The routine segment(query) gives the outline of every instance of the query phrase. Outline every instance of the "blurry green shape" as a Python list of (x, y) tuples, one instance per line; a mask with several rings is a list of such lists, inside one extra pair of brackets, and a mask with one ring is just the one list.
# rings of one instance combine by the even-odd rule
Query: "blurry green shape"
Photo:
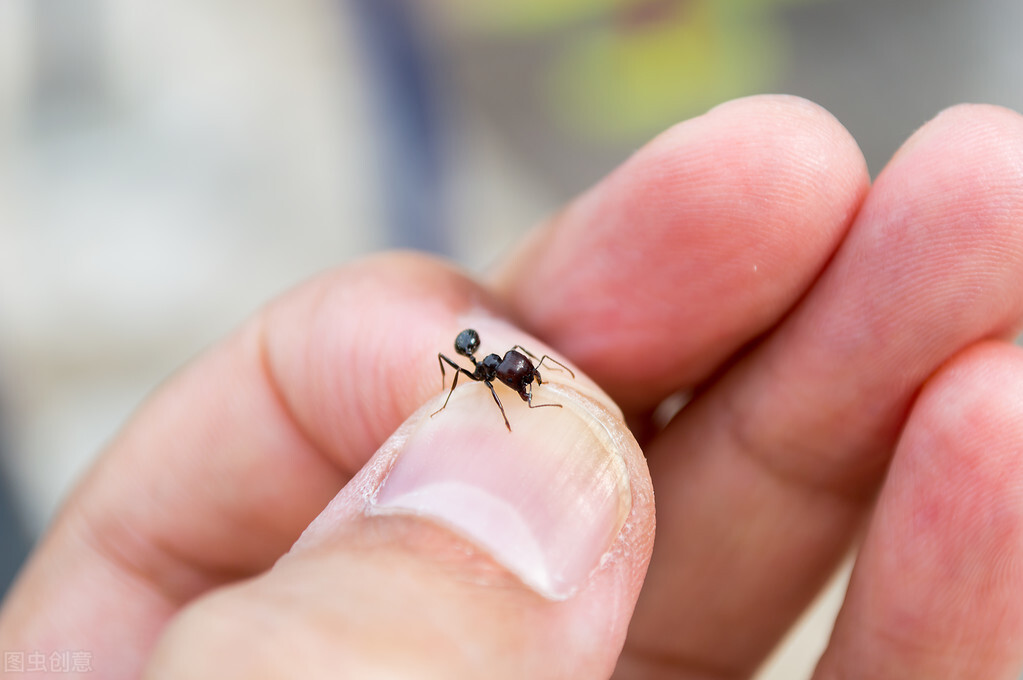
[(788, 60), (788, 41), (777, 15), (782, 7), (816, 3), (824, 0), (511, 0), (485, 3), (478, 0), (445, 0), (453, 20), (466, 32), (501, 40), (504, 48), (517, 43), (552, 48), (543, 71), (535, 74), (542, 86), (538, 95), (567, 134), (592, 140), (634, 141), (728, 99), (774, 88)]
[(591, 19), (599, 20), (633, 6), (649, 4), (649, 0), (513, 0), (494, 2), (475, 0), (446, 0), (457, 22), (473, 29), (496, 33), (534, 33), (575, 24)]
[(661, 11), (656, 22), (616, 25), (607, 22), (571, 41), (553, 65), (546, 82), (546, 94), (559, 121), (576, 135), (599, 139), (630, 139), (645, 136), (728, 99), (769, 88), (777, 81), (787, 56), (787, 42), (779, 26), (765, 7), (790, 4), (791, 0), (701, 0), (685, 3), (671, 3), (671, 12)]

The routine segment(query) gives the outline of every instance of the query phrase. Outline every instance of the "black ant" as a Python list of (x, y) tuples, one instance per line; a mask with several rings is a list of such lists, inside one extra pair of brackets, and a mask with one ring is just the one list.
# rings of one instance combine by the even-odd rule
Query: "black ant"
[(561, 407), (561, 404), (532, 404), (532, 383), (535, 378), (537, 384), (543, 384), (538, 368), (546, 359), (562, 368), (575, 378), (574, 372), (562, 363), (546, 354), (539, 360), (535, 367), (528, 357), (537, 360), (536, 356), (520, 345), (515, 345), (501, 357), (496, 354), (489, 354), (482, 361), (478, 361), (474, 355), (480, 344), (479, 334), (474, 329), (464, 329), (455, 339), (454, 346), (457, 354), (467, 357), (473, 363), (474, 371), (470, 372), (442, 353), (438, 353), (438, 361), (442, 374), (442, 388), (445, 382), (445, 362), (456, 370), (452, 385), (444, 404), (431, 417), (445, 409), (457, 384), (459, 374), (463, 374), (472, 380), (485, 383), (489, 388), (501, 412), (509, 432), (511, 428), (502, 404), (493, 386), (493, 380), (498, 380), (517, 392), (530, 408), (547, 407)]

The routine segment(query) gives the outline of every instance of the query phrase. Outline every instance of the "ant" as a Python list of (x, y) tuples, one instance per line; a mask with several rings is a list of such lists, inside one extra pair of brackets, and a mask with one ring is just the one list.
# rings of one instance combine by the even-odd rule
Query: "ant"
[(459, 374), (463, 374), (472, 380), (485, 383), (489, 388), (501, 412), (509, 432), (511, 428), (502, 404), (493, 386), (493, 380), (498, 380), (517, 392), (530, 408), (547, 407), (562, 407), (562, 404), (532, 404), (532, 383), (535, 378), (537, 384), (543, 384), (538, 369), (546, 359), (562, 368), (575, 378), (574, 372), (562, 363), (546, 354), (539, 360), (535, 367), (528, 357), (537, 360), (536, 356), (520, 345), (515, 345), (501, 357), (496, 354), (489, 354), (482, 361), (478, 361), (474, 355), (480, 344), (479, 334), (474, 329), (465, 329), (456, 336), (454, 344), (456, 353), (468, 358), (474, 366), (474, 371), (470, 372), (442, 353), (438, 353), (438, 361), (442, 374), (442, 388), (445, 383), (445, 362), (456, 370), (451, 388), (443, 405), (431, 417), (445, 409), (457, 384)]

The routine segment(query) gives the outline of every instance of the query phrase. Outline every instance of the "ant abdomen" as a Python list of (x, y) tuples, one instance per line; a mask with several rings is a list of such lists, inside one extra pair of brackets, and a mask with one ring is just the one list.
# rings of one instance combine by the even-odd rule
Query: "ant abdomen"
[(514, 350), (509, 350), (497, 367), (496, 372), (498, 379), (510, 387), (518, 391), (525, 385), (532, 381), (535, 370), (531, 362), (522, 354)]

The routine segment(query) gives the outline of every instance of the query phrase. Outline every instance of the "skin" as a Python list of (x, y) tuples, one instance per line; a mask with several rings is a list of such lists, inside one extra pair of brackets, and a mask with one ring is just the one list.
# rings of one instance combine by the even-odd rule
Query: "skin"
[[(1023, 663), (1023, 353), (1010, 342), (1023, 317), (1023, 118), (987, 105), (947, 109), (914, 134), (871, 187), (860, 150), (839, 123), (814, 104), (787, 97), (758, 97), (728, 103), (662, 134), (531, 236), (483, 282), (423, 256), (388, 253), (327, 274), (274, 301), (239, 331), (175, 376), (144, 405), (68, 500), (0, 612), (0, 649), (64, 648), (69, 640), (108, 662), (103, 677), (336, 677), (340, 667), (352, 677), (580, 677), (727, 679), (750, 677), (854, 544), (862, 543), (847, 598), (814, 678), (1017, 678)], [(594, 584), (584, 605), (544, 601), (444, 529), (414, 518), (374, 518), (338, 526), (335, 538), (277, 561), (321, 510), (403, 420), (437, 392), (436, 351), (448, 347), (467, 310), (480, 307), (517, 325), (587, 373), (621, 406), (647, 457), (657, 501), (657, 539), (644, 581), (640, 555), (630, 578)], [(677, 392), (693, 396), (666, 425), (651, 416), (658, 403)], [(653, 511), (634, 510), (635, 531), (653, 536)]]

